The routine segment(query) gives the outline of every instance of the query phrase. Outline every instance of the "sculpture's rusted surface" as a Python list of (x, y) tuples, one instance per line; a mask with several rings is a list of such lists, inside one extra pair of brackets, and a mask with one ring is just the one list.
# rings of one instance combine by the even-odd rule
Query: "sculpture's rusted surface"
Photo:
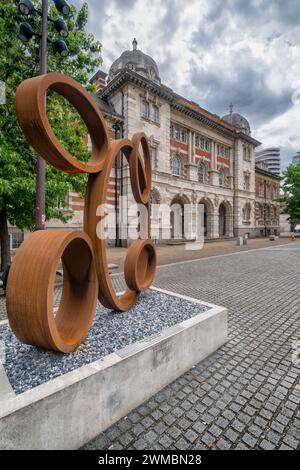
[[(30, 144), (53, 166), (68, 173), (89, 173), (88, 187), (86, 193), (84, 215), (84, 233), (67, 230), (49, 230), (33, 233), (23, 242), (14, 259), (7, 284), (7, 310), (10, 324), (17, 337), (25, 343), (66, 352), (73, 351), (86, 336), (93, 319), (97, 297), (104, 306), (121, 311), (125, 311), (133, 306), (141, 292), (149, 287), (154, 277), (156, 266), (156, 251), (150, 239), (149, 206), (151, 186), (151, 165), (149, 148), (146, 136), (142, 133), (135, 134), (131, 140), (118, 140), (110, 142), (105, 122), (92, 97), (77, 82), (61, 74), (53, 73), (26, 80), (20, 85), (16, 94), (16, 109), (20, 125)], [(132, 189), (135, 200), (146, 207), (148, 212), (148, 239), (138, 239), (133, 242), (128, 250), (124, 267), (125, 280), (128, 287), (121, 297), (116, 296), (108, 271), (105, 240), (97, 237), (96, 228), (102, 216), (97, 215), (97, 207), (106, 203), (108, 184), (111, 170), (120, 151), (124, 154), (129, 164)], [(78, 161), (60, 144), (52, 130), (45, 111), (45, 96), (48, 89), (54, 90), (69, 100), (77, 110), (86, 124), (92, 140), (92, 156), (86, 164)], [(61, 258), (63, 267), (63, 286), (62, 297), (57, 315), (53, 314), (53, 294), (56, 268)]]

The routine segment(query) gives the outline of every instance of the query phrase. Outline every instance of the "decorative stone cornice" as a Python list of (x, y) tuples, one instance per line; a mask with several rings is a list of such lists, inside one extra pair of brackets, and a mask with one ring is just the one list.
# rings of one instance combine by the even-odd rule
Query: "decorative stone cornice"
[(98, 92), (98, 96), (103, 99), (107, 99), (112, 94), (120, 89), (125, 84), (129, 82), (136, 84), (141, 88), (150, 92), (164, 99), (169, 102), (172, 108), (194, 119), (199, 121), (208, 126), (218, 130), (227, 135), (233, 138), (240, 138), (256, 146), (260, 145), (261, 143), (255, 139), (233, 128), (229, 129), (227, 123), (216, 122), (216, 121), (201, 113), (201, 110), (192, 109), (179, 101), (183, 98), (174, 92), (173, 90), (164, 85), (160, 85), (149, 80), (135, 72), (130, 70), (124, 69), (113, 79), (108, 84), (104, 89)]

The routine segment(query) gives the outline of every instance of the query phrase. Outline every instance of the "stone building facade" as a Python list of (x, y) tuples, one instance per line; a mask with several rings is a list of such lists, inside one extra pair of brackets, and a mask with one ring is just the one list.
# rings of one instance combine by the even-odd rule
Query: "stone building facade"
[[(160, 217), (152, 211), (152, 237), (159, 243), (182, 240), (193, 239), (194, 234), (185, 229), (187, 217), (191, 222), (193, 230), (199, 204), (203, 205), (204, 215), (204, 234), (206, 239), (229, 238), (247, 234), (251, 237), (279, 234), (279, 203), (275, 201), (279, 192), (280, 178), (268, 172), (264, 166), (255, 166), (255, 148), (261, 144), (251, 136), (250, 126), (246, 118), (234, 112), (231, 105), (229, 113), (221, 118), (176, 93), (161, 82), (158, 66), (153, 59), (138, 49), (134, 39), (132, 50), (124, 51), (112, 65), (108, 75), (100, 69), (91, 80), (97, 87), (96, 100), (110, 128), (111, 138), (131, 138), (136, 131), (143, 131), (149, 136), (153, 173), (153, 187), (151, 201), (169, 207), (175, 207), (164, 220), (164, 226), (169, 226), (169, 238), (162, 234)], [(120, 212), (119, 199), (120, 194), (125, 214), (132, 202), (129, 174), (125, 159), (120, 156), (111, 178), (108, 193), (108, 202)], [(68, 228), (82, 229), (84, 201), (71, 191), (65, 212), (72, 211), (74, 217), (67, 223)], [(119, 215), (117, 237), (128, 238), (128, 217)], [(12, 249), (17, 248), (25, 235), (11, 226)], [(58, 220), (46, 221), (46, 228), (62, 228), (67, 226)], [(175, 213), (178, 208), (181, 213), (181, 231), (175, 228)]]
[[(144, 131), (150, 140), (153, 175), (152, 203), (160, 203), (171, 207), (175, 204), (182, 207), (183, 218), (186, 212), (183, 207), (187, 206), (191, 220), (195, 220), (198, 204), (203, 204), (204, 212), (204, 234), (207, 239), (228, 238), (247, 234), (251, 237), (272, 234), (279, 234), (279, 203), (275, 201), (279, 191), (280, 179), (263, 169), (255, 167), (255, 148), (261, 144), (252, 137), (249, 122), (230, 107), (230, 112), (222, 118), (205, 110), (197, 104), (182, 97), (161, 83), (158, 67), (154, 60), (137, 48), (137, 43), (134, 39), (132, 50), (126, 51), (113, 63), (107, 77), (101, 70), (90, 80), (96, 84), (99, 105), (111, 127), (117, 127), (120, 136), (130, 138), (136, 131)], [(129, 186), (128, 169), (122, 163), (122, 196), (126, 194)], [(171, 211), (170, 218), (170, 238), (189, 238), (184, 232), (185, 221), (183, 220), (181, 234), (175, 233), (172, 225), (174, 217)], [(158, 242), (164, 242), (159, 229), (154, 231)], [(261, 194), (261, 180), (265, 186), (265, 191)], [(155, 215), (152, 214), (152, 222), (156, 228)], [(117, 177), (121, 178), (119, 167)]]

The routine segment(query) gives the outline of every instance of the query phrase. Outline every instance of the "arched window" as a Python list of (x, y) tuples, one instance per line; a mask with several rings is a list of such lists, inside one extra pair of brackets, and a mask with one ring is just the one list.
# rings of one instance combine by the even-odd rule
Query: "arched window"
[(172, 159), (172, 172), (173, 176), (180, 176), (181, 172), (181, 161), (180, 157), (179, 157), (175, 155)]
[(223, 169), (221, 169), (219, 173), (219, 186), (224, 186), (225, 184), (225, 174)]
[(200, 165), (198, 167), (198, 182), (203, 183), (205, 183), (206, 179), (206, 168), (204, 163), (200, 163)]

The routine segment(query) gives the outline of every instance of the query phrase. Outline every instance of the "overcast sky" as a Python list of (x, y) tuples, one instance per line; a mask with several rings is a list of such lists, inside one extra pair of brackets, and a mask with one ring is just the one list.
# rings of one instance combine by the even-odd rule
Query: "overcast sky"
[[(210, 111), (221, 116), (227, 113), (230, 102), (234, 103), (234, 110), (242, 114), (249, 120), (253, 136), (267, 146), (281, 146), (283, 169), (300, 147), (300, 0), (88, 0), (89, 10), (89, 29), (103, 44), (103, 69), (107, 71), (112, 63), (124, 50), (132, 48), (132, 40), (136, 36), (139, 49), (153, 57), (157, 62), (163, 83), (185, 97), (195, 101)], [(82, 4), (85, 0), (69, 0), (76, 5)]]

